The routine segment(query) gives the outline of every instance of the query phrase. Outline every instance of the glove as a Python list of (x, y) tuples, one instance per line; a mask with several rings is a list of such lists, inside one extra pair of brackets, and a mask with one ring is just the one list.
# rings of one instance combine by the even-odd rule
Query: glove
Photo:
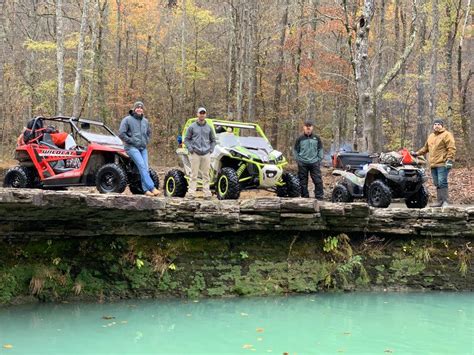
[(454, 163), (452, 160), (448, 159), (445, 164), (445, 165), (448, 170), (452, 168), (453, 167), (453, 163)]
[(411, 156), (416, 157), (419, 155), (414, 151), (411, 151), (410, 154)]

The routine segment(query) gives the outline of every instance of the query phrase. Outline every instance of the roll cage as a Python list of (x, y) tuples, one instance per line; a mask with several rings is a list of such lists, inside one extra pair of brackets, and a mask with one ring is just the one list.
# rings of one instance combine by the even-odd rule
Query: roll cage
[[(80, 137), (89, 143), (95, 143), (111, 145), (123, 145), (123, 144), (119, 137), (107, 126), (103, 122), (87, 119), (74, 117), (62, 116), (44, 117), (46, 116), (37, 116), (33, 118), (33, 123), (31, 133), (34, 137), (35, 131), (39, 129), (36, 123), (39, 119), (46, 122), (52, 122), (61, 123), (65, 125), (69, 125), (71, 135), (77, 141), (79, 136)], [(92, 126), (102, 128), (106, 134), (91, 133), (87, 131)]]

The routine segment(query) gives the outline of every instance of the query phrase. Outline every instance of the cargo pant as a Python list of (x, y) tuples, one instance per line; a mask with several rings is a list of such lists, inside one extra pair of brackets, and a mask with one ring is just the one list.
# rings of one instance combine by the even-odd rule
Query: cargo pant
[(193, 153), (189, 155), (191, 166), (191, 179), (188, 191), (189, 195), (191, 196), (195, 195), (197, 187), (197, 182), (199, 173), (201, 173), (203, 188), (204, 195), (207, 197), (211, 196), (210, 185), (210, 153), (204, 155), (200, 155)]

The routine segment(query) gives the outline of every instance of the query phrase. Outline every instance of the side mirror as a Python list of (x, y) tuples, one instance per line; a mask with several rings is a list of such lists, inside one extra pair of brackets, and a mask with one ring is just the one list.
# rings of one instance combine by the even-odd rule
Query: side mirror
[(81, 129), (86, 130), (90, 129), (90, 124), (85, 122), (82, 122), (81, 125)]

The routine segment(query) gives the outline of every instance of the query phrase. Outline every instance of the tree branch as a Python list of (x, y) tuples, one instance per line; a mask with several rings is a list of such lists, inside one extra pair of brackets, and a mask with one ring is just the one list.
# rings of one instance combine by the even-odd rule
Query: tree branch
[(417, 12), (416, 4), (416, 0), (413, 0), (413, 12), (414, 10), (412, 21), (412, 31), (410, 37), (410, 41), (406, 47), (404, 51), (400, 57), (391, 69), (387, 72), (382, 80), (375, 90), (375, 94), (376, 98), (381, 94), (389, 83), (394, 79), (401, 69), (404, 64), (411, 53), (414, 47), (416, 41), (416, 37), (418, 30), (418, 28), (416, 24)]

